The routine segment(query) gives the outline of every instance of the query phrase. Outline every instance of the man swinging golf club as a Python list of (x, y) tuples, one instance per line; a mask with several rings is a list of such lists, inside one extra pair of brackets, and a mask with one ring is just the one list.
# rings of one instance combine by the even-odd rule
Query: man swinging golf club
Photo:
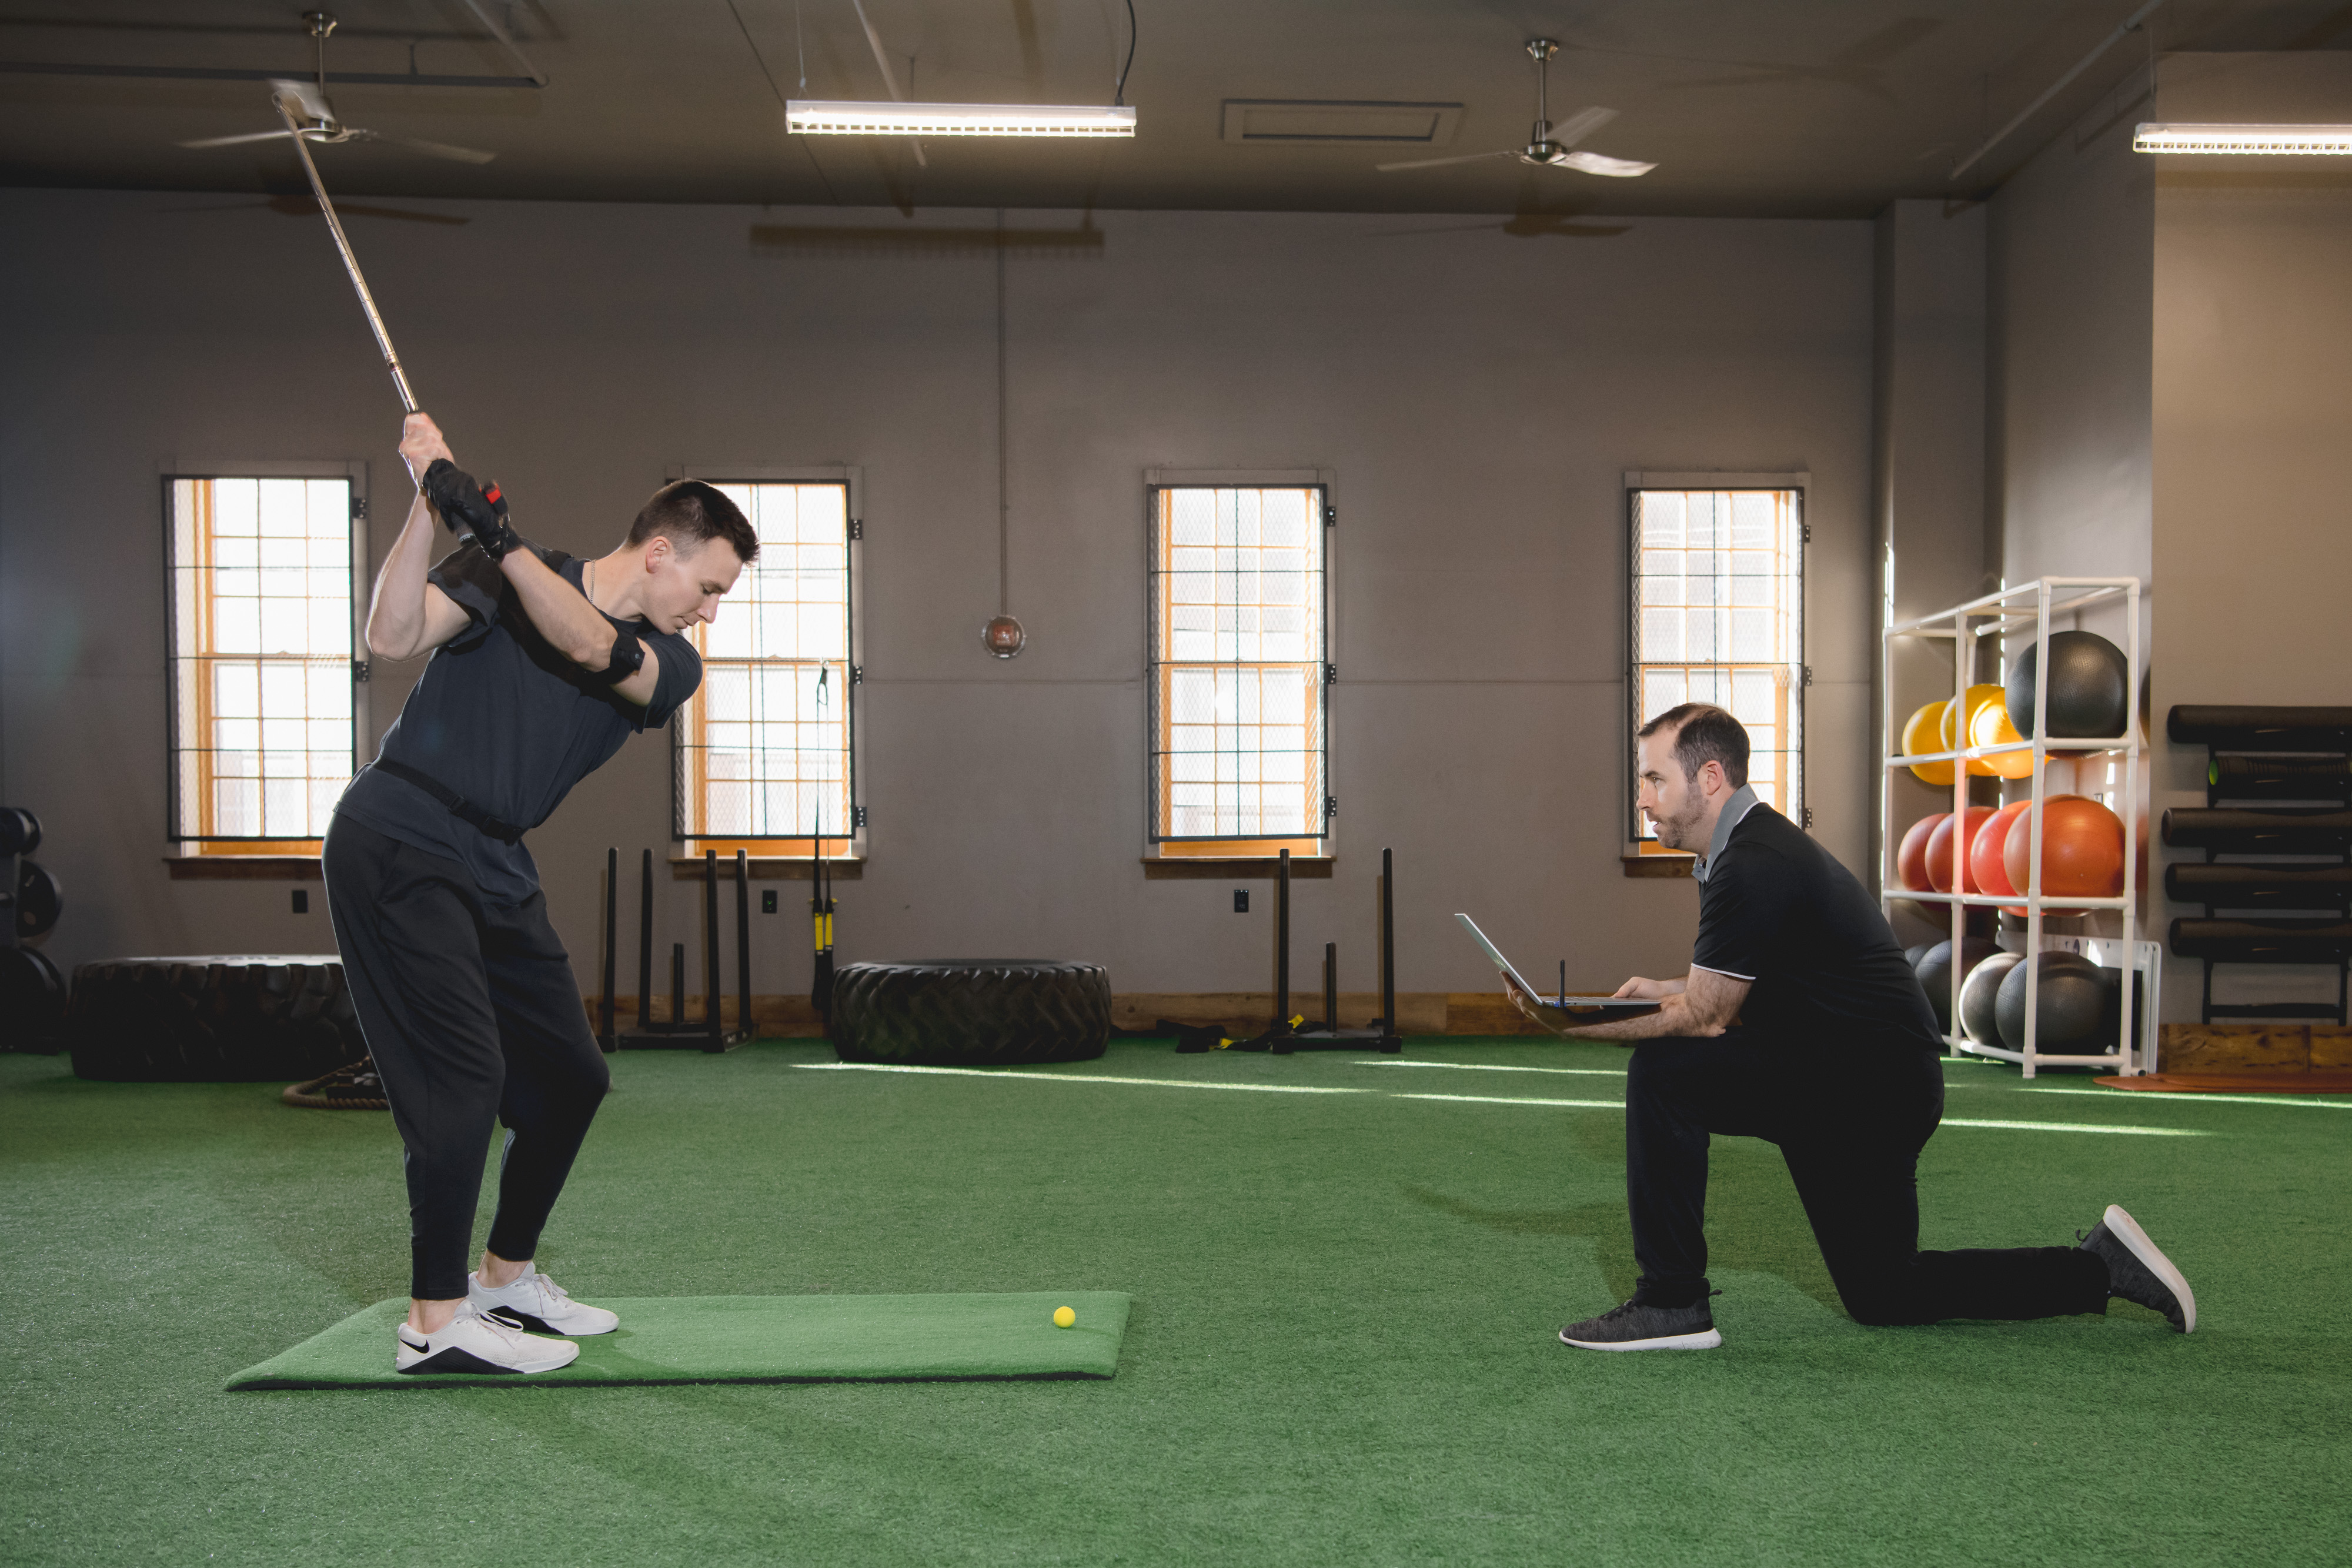
[[(1639, 730), (1640, 804), (1665, 847), (1696, 852), (1702, 895), (1696, 952), (1685, 979), (1629, 979), (1616, 995), (1657, 999), (1658, 1012), (1559, 1031), (1574, 1037), (1636, 1042), (1626, 1078), (1627, 1188), (1639, 1284), (1631, 1301), (1560, 1331), (1563, 1343), (1602, 1351), (1715, 1347), (1722, 1343), (1710, 1312), (1703, 1215), (1711, 1134), (1758, 1136), (1779, 1145), (1846, 1312), (1865, 1325), (1919, 1324), (1957, 1318), (2014, 1320), (2103, 1312), (2113, 1295), (2155, 1309), (2183, 1333), (2195, 1327), (2195, 1301), (2183, 1276), (2120, 1207), (2112, 1206), (2079, 1247), (1919, 1251), (1916, 1159), (1942, 1117), (1941, 1035), (1931, 1009), (1876, 904), (1845, 868), (1747, 786), (1749, 739), (1736, 717), (1716, 706), (1689, 704), (1665, 712)], [(1541, 1022), (1532, 999), (1506, 979), (1515, 1005)]]
[[(634, 732), (662, 727), (698, 687), (702, 665), (686, 632), (709, 621), (759, 547), (743, 513), (712, 486), (687, 479), (656, 492), (612, 553), (586, 561), (529, 543), (512, 529), (504, 497), (458, 469), (436, 423), (421, 412), (406, 417), (400, 451), (420, 489), (376, 582), (365, 642), (377, 659), (431, 657), (373, 762), (343, 793), (324, 845), (331, 915), (352, 998), (404, 1144), (412, 1229), (412, 1304), (397, 1333), (394, 1364), (401, 1373), (539, 1373), (569, 1364), (580, 1348), (563, 1336), (611, 1333), (616, 1314), (576, 1301), (532, 1266), (540, 1236), (610, 1080), (522, 838)], [(496, 1213), (477, 1272), (466, 1271), (474, 1216), (493, 1122), (507, 1126)], [(434, 564), (436, 509), (461, 543)]]

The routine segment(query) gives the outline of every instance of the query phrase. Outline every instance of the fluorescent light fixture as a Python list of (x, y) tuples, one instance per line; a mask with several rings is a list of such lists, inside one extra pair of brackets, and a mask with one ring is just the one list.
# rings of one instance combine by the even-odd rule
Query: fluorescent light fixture
[(2144, 122), (2136, 127), (2133, 150), (2143, 153), (2270, 155), (2352, 155), (2352, 124), (2249, 124)]
[(1042, 106), (863, 101), (788, 100), (788, 128), (794, 133), (842, 135), (1026, 137), (1133, 137), (1137, 112), (1133, 107)]

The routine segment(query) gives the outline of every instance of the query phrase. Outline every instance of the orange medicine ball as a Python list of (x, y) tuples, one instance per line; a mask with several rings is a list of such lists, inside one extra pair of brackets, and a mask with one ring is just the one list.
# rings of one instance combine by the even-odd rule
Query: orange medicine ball
[(1978, 832), (1995, 813), (1994, 808), (1969, 807), (1959, 825), (1959, 861), (1960, 886), (1956, 890), (1953, 885), (1955, 865), (1953, 834), (1954, 823), (1949, 815), (1933, 830), (1926, 849), (1925, 868), (1935, 892), (1973, 894), (1980, 891), (1968, 863), (1970, 843)]
[(1969, 869), (1979, 892), (1995, 895), (2013, 894), (2018, 891), (2008, 878), (2004, 857), (2008, 836), (2017, 818), (2029, 809), (2030, 801), (2017, 801), (2002, 806), (1984, 826), (1978, 831), (1969, 849)]
[[(2077, 794), (2050, 797), (2041, 810), (2042, 820), (2042, 893), (2045, 900), (2060, 896), (2116, 897), (2123, 893), (2124, 825), (2107, 807)], [(2022, 894), (2029, 885), (2034, 814), (2030, 810), (2012, 821), (2003, 850), (2003, 866), (2013, 892)], [(2065, 914), (2069, 912), (2044, 907), (2044, 914)]]
[(1900, 842), (1896, 858), (1896, 874), (1900, 885), (1910, 891), (1930, 891), (1931, 887), (1927, 864), (1928, 841), (1938, 826), (1948, 820), (1949, 813), (1938, 812), (1921, 819), (1908, 829)]

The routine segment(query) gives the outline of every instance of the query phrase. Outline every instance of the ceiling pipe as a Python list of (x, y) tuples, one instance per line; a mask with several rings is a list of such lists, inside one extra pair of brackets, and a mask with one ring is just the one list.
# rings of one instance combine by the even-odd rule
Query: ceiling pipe
[(2105, 55), (2115, 44), (2137, 28), (2166, 0), (2149, 0), (2096, 45), (2092, 50), (2033, 101), (1952, 169), (1949, 178), (1954, 181), (2012, 133)]

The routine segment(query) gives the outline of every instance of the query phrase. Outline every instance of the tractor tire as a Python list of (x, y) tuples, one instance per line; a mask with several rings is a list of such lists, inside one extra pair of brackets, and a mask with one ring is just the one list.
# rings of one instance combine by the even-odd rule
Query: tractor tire
[(1097, 965), (1049, 961), (980, 960), (918, 963), (851, 963), (835, 974), (830, 1035), (843, 1061), (936, 1065), (1004, 1065), (1094, 1060), (1105, 1054), (1111, 1026), (1111, 995), (1106, 968)]
[(123, 958), (88, 963), (77, 968), (63, 1030), (78, 1078), (121, 1082), (252, 1082), (311, 1080), (368, 1055), (339, 960), (331, 955)]

